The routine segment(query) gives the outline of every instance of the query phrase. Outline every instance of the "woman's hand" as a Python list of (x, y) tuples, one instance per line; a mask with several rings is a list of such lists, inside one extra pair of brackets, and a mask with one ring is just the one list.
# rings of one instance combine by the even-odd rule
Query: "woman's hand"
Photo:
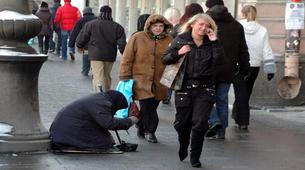
[(214, 31), (210, 28), (208, 28), (207, 33), (207, 35), (210, 41), (214, 41), (217, 40), (217, 37)]
[(182, 46), (178, 52), (179, 55), (182, 55), (190, 51), (191, 51), (191, 49), (189, 45), (185, 45), (183, 46)]

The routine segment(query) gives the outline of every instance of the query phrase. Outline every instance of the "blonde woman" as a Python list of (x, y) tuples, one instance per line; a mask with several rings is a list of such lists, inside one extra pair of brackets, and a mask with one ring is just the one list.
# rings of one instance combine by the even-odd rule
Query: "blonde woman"
[(208, 119), (213, 105), (215, 101), (215, 90), (213, 78), (214, 66), (221, 63), (224, 55), (222, 48), (218, 42), (216, 34), (217, 32), (217, 26), (211, 17), (205, 14), (196, 14), (182, 26), (182, 31), (174, 40), (162, 58), (162, 62), (166, 65), (175, 64), (182, 56), (186, 56), (182, 65), (175, 79), (175, 86), (180, 88), (175, 93), (176, 118), (175, 119), (174, 126), (177, 131), (180, 145), (179, 152), (179, 157), (182, 162), (187, 156), (189, 143), (191, 142), (190, 160), (192, 167), (201, 167), (200, 158), (205, 134), (208, 129)]
[[(233, 113), (233, 117), (240, 130), (248, 130), (249, 121), (250, 115), (249, 105), (249, 101), (255, 81), (258, 75), (260, 68), (261, 63), (264, 62), (264, 70), (267, 75), (267, 79), (270, 80), (274, 77), (275, 70), (274, 57), (271, 48), (269, 44), (268, 35), (266, 28), (261, 25), (256, 21), (257, 11), (255, 7), (251, 5), (247, 5), (242, 8), (241, 12), (243, 18), (240, 22), (243, 26), (245, 34), (246, 41), (248, 48), (250, 59), (250, 75), (248, 79), (245, 83), (245, 85), (237, 82), (234, 86), (235, 89), (242, 89), (235, 91), (236, 96), (244, 96), (243, 100), (236, 100), (234, 104)], [(247, 94), (246, 96), (240, 94), (240, 93)]]

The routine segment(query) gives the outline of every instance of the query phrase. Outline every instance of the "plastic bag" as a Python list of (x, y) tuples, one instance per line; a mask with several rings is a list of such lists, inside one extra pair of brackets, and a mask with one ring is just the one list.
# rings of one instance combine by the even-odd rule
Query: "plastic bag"
[(132, 103), (133, 88), (134, 80), (132, 79), (130, 79), (126, 81), (120, 81), (117, 86), (116, 89), (116, 90), (120, 92), (124, 95), (126, 99), (128, 104), (128, 108), (124, 109), (118, 110), (114, 116), (114, 117), (121, 118), (127, 118), (128, 116), (128, 111), (131, 101)]

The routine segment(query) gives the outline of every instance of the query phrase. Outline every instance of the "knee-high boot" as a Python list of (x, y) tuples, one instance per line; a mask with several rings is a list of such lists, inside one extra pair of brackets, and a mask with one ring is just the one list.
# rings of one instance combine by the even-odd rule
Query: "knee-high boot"
[(195, 167), (201, 167), (200, 158), (201, 153), (202, 151), (204, 139), (204, 133), (200, 131), (196, 131), (192, 130), (191, 139), (191, 150), (190, 161), (192, 166)]
[(179, 143), (180, 145), (178, 154), (179, 154), (180, 161), (182, 161), (187, 157), (188, 153), (188, 149), (190, 137), (190, 134), (182, 133), (178, 133), (178, 137)]

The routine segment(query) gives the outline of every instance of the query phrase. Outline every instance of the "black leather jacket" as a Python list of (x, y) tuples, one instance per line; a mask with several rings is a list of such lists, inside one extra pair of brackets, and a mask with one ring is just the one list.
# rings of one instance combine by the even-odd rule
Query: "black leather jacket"
[(171, 44), (162, 58), (163, 64), (168, 65), (176, 63), (183, 55), (178, 55), (179, 49), (184, 45), (188, 45), (191, 47), (191, 51), (187, 53), (186, 57), (175, 79), (174, 84), (175, 89), (182, 89), (187, 82), (192, 81), (199, 82), (202, 84), (210, 85), (214, 84), (214, 66), (222, 63), (224, 57), (224, 53), (223, 49), (217, 40), (212, 42), (206, 35), (204, 38), (203, 44), (201, 46), (197, 47), (193, 40), (190, 32), (187, 32), (177, 36)]

